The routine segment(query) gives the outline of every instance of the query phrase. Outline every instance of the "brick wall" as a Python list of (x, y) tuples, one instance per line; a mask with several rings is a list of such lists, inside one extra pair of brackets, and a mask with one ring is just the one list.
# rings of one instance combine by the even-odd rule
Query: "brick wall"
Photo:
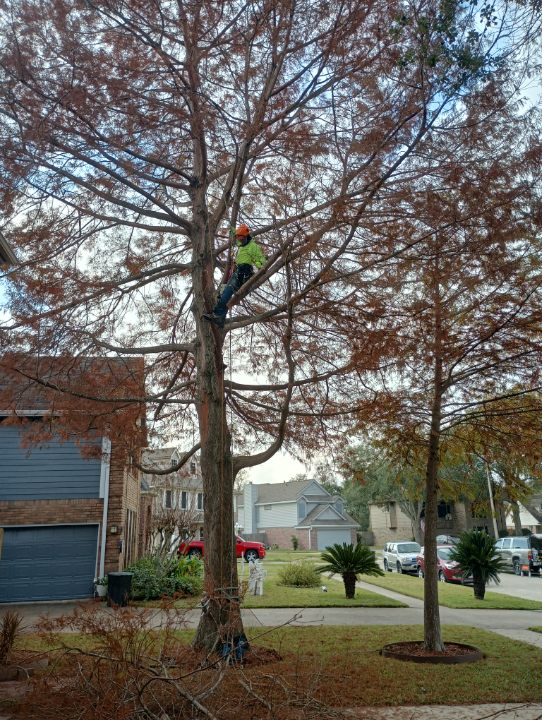
[[(105, 556), (105, 572), (120, 571), (124, 569), (127, 554), (126, 550), (127, 510), (131, 510), (135, 514), (134, 543), (132, 554), (133, 559), (138, 556), (140, 530), (139, 526), (140, 510), (140, 476), (138, 471), (128, 471), (125, 457), (121, 456), (113, 447), (111, 458), (109, 486), (108, 526), (107, 530)], [(117, 527), (117, 533), (111, 533), (111, 528)]]
[(3, 525), (36, 525), (82, 523), (101, 523), (103, 512), (103, 501), (96, 499), (79, 499), (75, 500), (44, 500), (22, 501), (0, 501), (0, 517)]
[(288, 528), (259, 528), (259, 532), (265, 532), (269, 545), (277, 544), (280, 549), (292, 549), (292, 536), (296, 536), (299, 541), (299, 549), (309, 549), (309, 533), (307, 529), (303, 529), (297, 530), (290, 527)]

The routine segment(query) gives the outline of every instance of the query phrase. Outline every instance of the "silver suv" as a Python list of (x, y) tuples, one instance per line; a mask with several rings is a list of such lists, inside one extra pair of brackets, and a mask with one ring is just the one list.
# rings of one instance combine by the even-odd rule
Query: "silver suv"
[(518, 536), (502, 538), (495, 542), (495, 549), (503, 560), (508, 570), (512, 571), (517, 575), (526, 575), (529, 573), (540, 574), (542, 558), (542, 535), (533, 535), (529, 536)]
[(384, 545), (383, 560), (384, 569), (390, 572), (394, 570), (399, 573), (417, 573), (417, 556), (421, 548), (417, 542), (407, 541), (402, 541), (398, 542), (389, 542)]

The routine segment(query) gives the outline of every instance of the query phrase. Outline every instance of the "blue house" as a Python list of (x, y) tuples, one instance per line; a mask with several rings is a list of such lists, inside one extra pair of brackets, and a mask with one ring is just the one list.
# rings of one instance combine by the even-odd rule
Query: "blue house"
[[(33, 442), (30, 437), (45, 424), (54, 426), (48, 398), (30, 387), (24, 392), (13, 393), (13, 388), (20, 382), (14, 374), (0, 369), (0, 603), (87, 598), (94, 595), (94, 579), (110, 571), (121, 570), (137, 556), (141, 476), (129, 458), (104, 435), (98, 433), (82, 442), (77, 434), (60, 437), (53, 432), (45, 441)], [(91, 359), (103, 368), (111, 365), (118, 382), (125, 372), (133, 379), (134, 371), (139, 374), (143, 397), (142, 360)]]

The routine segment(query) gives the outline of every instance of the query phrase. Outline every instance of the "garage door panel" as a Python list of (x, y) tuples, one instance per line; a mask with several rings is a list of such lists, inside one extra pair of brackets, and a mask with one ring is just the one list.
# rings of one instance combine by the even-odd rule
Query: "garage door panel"
[(0, 559), (0, 602), (15, 602), (45, 600), (74, 599), (89, 597), (93, 595), (93, 579), (95, 574), (98, 525), (93, 525), (53, 526), (29, 528), (5, 528), (3, 550)]
[(317, 549), (322, 550), (335, 544), (340, 544), (345, 543), (349, 544), (352, 542), (350, 530), (317, 530)]

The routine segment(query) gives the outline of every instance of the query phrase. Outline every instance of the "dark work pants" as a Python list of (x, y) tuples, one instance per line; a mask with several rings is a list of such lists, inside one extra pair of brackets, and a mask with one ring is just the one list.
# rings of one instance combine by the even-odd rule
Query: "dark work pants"
[(213, 312), (217, 315), (225, 317), (227, 313), (227, 304), (232, 297), (240, 288), (253, 274), (252, 264), (242, 264), (237, 266), (225, 287), (215, 307)]

